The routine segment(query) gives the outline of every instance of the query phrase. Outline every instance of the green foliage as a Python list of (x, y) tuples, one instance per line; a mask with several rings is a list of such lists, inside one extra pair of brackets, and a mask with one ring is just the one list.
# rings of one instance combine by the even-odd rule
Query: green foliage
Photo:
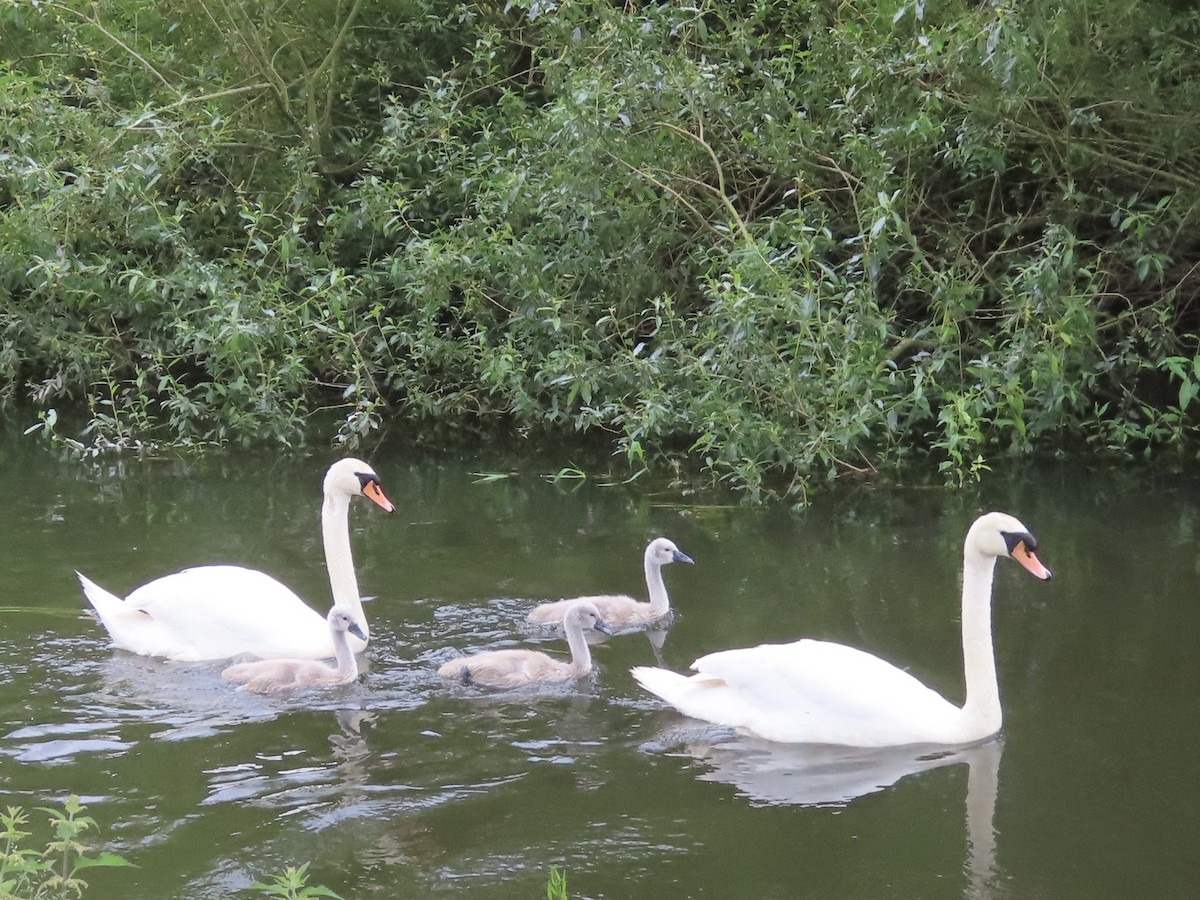
[(109, 852), (95, 853), (81, 838), (98, 827), (95, 820), (82, 814), (85, 808), (76, 795), (67, 798), (62, 809), (38, 808), (47, 814), (52, 836), (41, 851), (23, 844), (33, 834), (25, 828), (29, 825), (29, 815), (22, 808), (9, 806), (0, 817), (0, 897), (16, 900), (39, 900), (43, 898), (80, 897), (87, 885), (78, 873), (94, 867), (121, 867), (131, 865), (120, 856)]
[[(43, 849), (25, 846), (32, 835), (29, 813), (19, 807), (10, 806), (0, 813), (0, 900), (54, 900), (58, 898), (81, 897), (88, 886), (78, 873), (97, 867), (126, 867), (133, 865), (117, 854), (105, 851), (95, 852), (82, 838), (98, 829), (97, 823), (92, 817), (84, 815), (85, 807), (77, 796), (71, 794), (60, 809), (39, 807), (38, 811), (46, 814), (51, 834)], [(304, 900), (308, 898), (341, 898), (327, 887), (308, 885), (308, 862), (298, 867), (289, 867), (281, 874), (271, 876), (267, 882), (256, 882), (250, 889), (260, 894), (285, 900)]]
[[(1200, 8), (1174, 2), (928, 3), (780, 0), (631, 7), (590, 2), (501, 4), (308, 0), (266, 7), (234, 0), (0, 2), (0, 27), (11, 33), (0, 74), (0, 404), (33, 404), (42, 434), (83, 450), (304, 441), (314, 411), (337, 409), (340, 442), (353, 447), (394, 419), (416, 434), (474, 436), (502, 431), (594, 434), (635, 472), (668, 466), (758, 496), (805, 497), (836, 478), (936, 469), (952, 485), (976, 479), (997, 456), (1073, 452), (1196, 455), (1198, 442), (1200, 204)], [(85, 411), (81, 432), (57, 412)]]
[(568, 900), (567, 878), (565, 873), (552, 865), (547, 886), (547, 900)]
[(340, 900), (339, 895), (323, 886), (309, 886), (307, 872), (309, 864), (307, 862), (298, 867), (288, 867), (283, 873), (272, 876), (269, 883), (257, 882), (250, 889), (267, 896), (281, 898), (285, 900), (305, 900), (305, 898), (334, 898)]

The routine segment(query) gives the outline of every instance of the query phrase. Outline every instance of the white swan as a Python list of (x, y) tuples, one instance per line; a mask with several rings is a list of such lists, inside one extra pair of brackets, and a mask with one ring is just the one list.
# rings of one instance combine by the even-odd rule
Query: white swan
[(692, 663), (697, 674), (687, 677), (661, 668), (637, 667), (631, 672), (640, 684), (687, 715), (740, 730), (772, 741), (880, 747), (927, 743), (944, 745), (965, 744), (986, 738), (1000, 730), (1002, 718), (991, 631), (991, 601), (994, 564), (998, 557), (1011, 557), (1039, 579), (1049, 579), (1052, 573), (1035, 557), (1036, 542), (1026, 527), (1010, 515), (994, 512), (976, 519), (965, 539), (962, 598), (962, 633), (966, 691), (965, 706), (958, 708), (902, 670), (868, 653), (839, 644), (815, 640), (717, 652)]
[(439, 667), (438, 674), (443, 678), (460, 681), (465, 684), (504, 689), (512, 689), (541, 683), (565, 681), (582, 677), (590, 672), (592, 665), (590, 652), (585, 636), (585, 631), (592, 630), (607, 634), (611, 632), (594, 604), (583, 600), (574, 602), (567, 611), (564, 620), (567, 641), (571, 651), (571, 662), (564, 662), (539, 651), (527, 649), (509, 649), (488, 651), (452, 660)]
[[(187, 569), (146, 583), (121, 600), (77, 572), (86, 597), (117, 647), (139, 654), (183, 661), (216, 660), (244, 654), (264, 658), (282, 657), (320, 659), (335, 656), (326, 617), (304, 603), (296, 594), (275, 579), (259, 571), (225, 564)], [(389, 513), (395, 508), (383, 493), (376, 472), (362, 460), (347, 458), (332, 464), (323, 480), (324, 500), (321, 516), (325, 556), (335, 606), (347, 607), (363, 627), (363, 638), (351, 638), (351, 650), (362, 651), (369, 636), (353, 565), (349, 533), (348, 512), (351, 496), (363, 495)]]
[(542, 604), (534, 608), (527, 616), (529, 623), (562, 625), (566, 610), (578, 600), (588, 600), (596, 606), (607, 625), (616, 633), (649, 625), (664, 618), (670, 612), (669, 601), (661, 570), (663, 566), (675, 562), (693, 564), (693, 560), (679, 550), (675, 544), (667, 538), (659, 537), (650, 542), (644, 553), (644, 570), (650, 601), (642, 603), (627, 595), (603, 595), (572, 598)]
[(336, 666), (331, 666), (319, 660), (294, 658), (270, 659), (239, 663), (225, 668), (221, 674), (223, 680), (241, 685), (246, 690), (262, 693), (273, 693), (304, 688), (320, 688), (340, 686), (353, 682), (358, 677), (358, 668), (354, 653), (349, 644), (348, 633), (366, 642), (366, 633), (350, 609), (334, 606), (327, 618), (328, 630), (333, 644)]

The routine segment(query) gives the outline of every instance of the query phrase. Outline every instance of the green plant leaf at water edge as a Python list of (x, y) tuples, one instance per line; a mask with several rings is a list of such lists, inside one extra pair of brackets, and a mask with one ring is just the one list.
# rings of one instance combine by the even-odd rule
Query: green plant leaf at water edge
[(311, 886), (307, 884), (309, 863), (306, 862), (297, 867), (288, 867), (283, 873), (270, 876), (271, 882), (255, 882), (250, 889), (269, 896), (283, 898), (287, 900), (305, 900), (305, 898), (332, 898), (332, 900), (343, 900), (340, 896), (325, 886)]
[(93, 857), (79, 857), (74, 863), (74, 869), (80, 870), (98, 867), (134, 867), (133, 863), (114, 853), (104, 851)]
[(567, 878), (565, 872), (552, 865), (546, 890), (547, 900), (569, 900), (567, 884)]

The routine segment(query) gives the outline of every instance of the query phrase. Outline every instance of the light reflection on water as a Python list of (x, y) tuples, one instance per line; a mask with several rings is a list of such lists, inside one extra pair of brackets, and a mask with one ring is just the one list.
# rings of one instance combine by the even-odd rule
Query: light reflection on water
[[(334, 691), (270, 698), (233, 690), (219, 679), (221, 664), (173, 664), (112, 650), (85, 608), (72, 572), (77, 567), (118, 592), (188, 564), (231, 560), (278, 574), (320, 609), (329, 602), (315, 513), (322, 460), (237, 458), (191, 465), (152, 460), (86, 469), (23, 450), (5, 449), (0, 484), (13, 512), (0, 522), (5, 626), (0, 642), (0, 801), (39, 807), (79, 792), (101, 825), (105, 845), (137, 862), (139, 869), (95, 873), (90, 898), (225, 897), (269, 873), (312, 859), (312, 878), (347, 896), (541, 896), (551, 864), (567, 870), (572, 896), (599, 898), (733, 896), (1186, 896), (1200, 878), (1191, 843), (1200, 821), (1186, 790), (1200, 727), (1190, 710), (1200, 686), (1196, 660), (1199, 492), (1188, 480), (1048, 471), (988, 482), (976, 494), (863, 490), (832, 497), (806, 513), (653, 503), (636, 488), (562, 490), (535, 476), (478, 485), (466, 464), (373, 459), (399, 512), (391, 518), (355, 508), (353, 543), (374, 637), (359, 682)], [(999, 571), (994, 623), (1006, 722), (1003, 738), (974, 748), (866, 753), (766, 745), (687, 721), (635, 687), (628, 667), (659, 663), (678, 670), (712, 649), (813, 636), (859, 645), (896, 662), (953, 699), (962, 695), (956, 607), (962, 536), (975, 512), (995, 506), (1016, 511), (1037, 534), (1056, 579), (1044, 589)], [(606, 590), (643, 594), (640, 550), (657, 533), (673, 537), (697, 562), (669, 579), (675, 622), (657, 635), (624, 635), (593, 647), (598, 674), (576, 686), (495, 695), (440, 682), (435, 666), (463, 652), (523, 644), (566, 655), (562, 638), (525, 623), (526, 611), (544, 599)], [(1155, 736), (1155, 759), (1145, 758), (1147, 734)]]

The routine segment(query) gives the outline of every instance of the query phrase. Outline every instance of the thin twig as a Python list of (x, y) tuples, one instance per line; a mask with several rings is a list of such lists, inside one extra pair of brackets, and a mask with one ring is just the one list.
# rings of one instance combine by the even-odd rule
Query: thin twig
[[(661, 124), (665, 127), (687, 137), (701, 146), (706, 152), (713, 164), (718, 183), (715, 194), (734, 221), (739, 232), (747, 243), (752, 246), (757, 246), (753, 238), (750, 234), (743, 220), (730, 200), (725, 189), (725, 178), (723, 168), (713, 148), (701, 135), (697, 135), (672, 123), (663, 121)], [(702, 122), (698, 127), (702, 128)]]
[(98, 14), (94, 13), (91, 17), (85, 15), (81, 12), (62, 4), (57, 4), (56, 8), (94, 26), (98, 31), (140, 63), (162, 83), (168, 89), (174, 91), (173, 86), (148, 60), (110, 31), (100, 22)]
[(173, 103), (163, 107), (158, 111), (165, 112), (194, 103), (247, 93), (271, 89), (274, 86), (267, 82), (260, 83), (203, 94), (191, 96), (185, 96)]
[(703, 226), (722, 238), (728, 237), (713, 226), (703, 214), (677, 190), (659, 180), (652, 175), (611, 152), (605, 151), (608, 156), (626, 167), (634, 173), (670, 195), (688, 209), (699, 222)]

